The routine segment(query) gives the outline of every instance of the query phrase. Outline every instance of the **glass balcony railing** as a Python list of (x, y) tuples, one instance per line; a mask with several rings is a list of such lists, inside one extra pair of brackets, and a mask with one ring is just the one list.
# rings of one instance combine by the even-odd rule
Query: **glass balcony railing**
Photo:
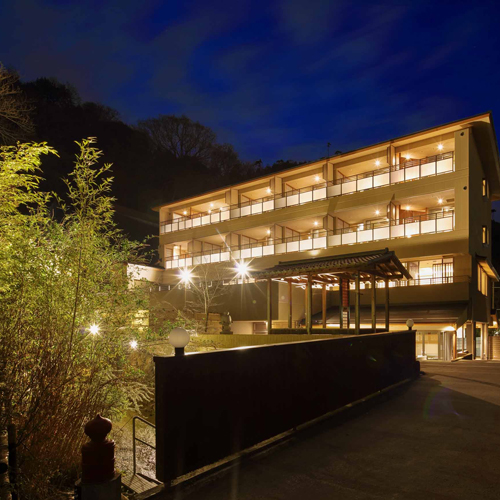
[(264, 198), (249, 201), (189, 216), (181, 216), (160, 223), (160, 234), (189, 229), (271, 211), (353, 193), (449, 172), (454, 171), (454, 152), (448, 152), (421, 159), (408, 161), (403, 164), (379, 169), (361, 174), (321, 183), (280, 194), (271, 195)]
[(204, 264), (260, 258), (268, 256), (323, 249), (340, 246), (399, 238), (450, 231), (454, 229), (455, 224), (454, 211), (448, 211), (396, 220), (391, 220), (368, 224), (355, 225), (335, 230), (315, 230), (311, 233), (304, 233), (287, 238), (271, 239), (244, 245), (222, 247), (215, 250), (176, 255), (166, 258), (165, 269), (181, 268)]

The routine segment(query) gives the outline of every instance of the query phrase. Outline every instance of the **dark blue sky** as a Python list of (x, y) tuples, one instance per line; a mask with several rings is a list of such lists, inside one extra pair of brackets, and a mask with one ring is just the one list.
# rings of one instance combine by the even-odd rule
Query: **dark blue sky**
[(173, 1), (61, 1), (18, 0), (0, 2), (0, 62), (18, 69), (24, 81), (48, 75), (76, 85), (83, 99), (99, 101), (117, 109), (128, 123), (162, 113), (184, 114), (215, 129), (219, 141), (232, 143), (243, 159), (270, 162), (280, 159), (312, 160), (326, 154), (326, 141), (332, 142), (332, 151), (351, 149), (488, 110), (500, 121), (498, 91), (500, 84), (500, 2), (484, 0), (468, 1), (335, 1), (309, 0), (257, 1), (235, 0)]

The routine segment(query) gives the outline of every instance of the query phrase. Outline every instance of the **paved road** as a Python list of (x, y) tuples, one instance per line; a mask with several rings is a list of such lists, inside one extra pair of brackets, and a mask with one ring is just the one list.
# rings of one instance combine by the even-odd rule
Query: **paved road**
[(330, 420), (306, 430), (269, 452), (250, 458), (215, 478), (189, 490), (177, 490), (170, 498), (189, 500), (231, 500), (416, 499), (420, 500), (463, 499), (500, 499), (500, 362), (463, 361), (458, 363), (422, 362), (423, 376), (390, 399), (376, 404), (342, 423)]

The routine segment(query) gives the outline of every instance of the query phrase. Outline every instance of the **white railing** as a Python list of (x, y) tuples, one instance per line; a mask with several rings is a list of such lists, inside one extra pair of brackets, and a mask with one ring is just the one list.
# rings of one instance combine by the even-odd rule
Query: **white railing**
[(402, 165), (387, 167), (349, 177), (344, 177), (335, 181), (324, 182), (296, 190), (291, 191), (216, 209), (203, 213), (194, 214), (190, 216), (180, 216), (174, 215), (173, 219), (160, 223), (160, 234), (178, 231), (223, 222), (229, 220), (271, 211), (362, 191), (413, 180), (454, 171), (454, 152), (449, 152), (417, 160), (408, 161)]
[(454, 211), (449, 211), (396, 220), (373, 223), (368, 228), (368, 224), (352, 226), (337, 230), (315, 230), (313, 234), (306, 233), (291, 237), (257, 242), (246, 245), (224, 247), (214, 250), (173, 256), (166, 259), (165, 265), (166, 269), (181, 268), (205, 264), (237, 260), (237, 261), (262, 257), (321, 249), (353, 244), (415, 236), (420, 235), (451, 231), (455, 228), (455, 222)]

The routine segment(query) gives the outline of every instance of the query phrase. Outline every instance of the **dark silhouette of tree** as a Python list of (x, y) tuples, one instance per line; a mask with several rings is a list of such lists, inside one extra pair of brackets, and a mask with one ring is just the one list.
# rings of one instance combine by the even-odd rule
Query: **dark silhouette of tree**
[(184, 116), (178, 117), (174, 115), (160, 115), (156, 118), (152, 118), (145, 120), (139, 121), (138, 127), (149, 135), (153, 144), (157, 149), (167, 151), (176, 159), (191, 158), (197, 159), (201, 161), (207, 161), (210, 159), (211, 151), (216, 141), (216, 134), (209, 128)]
[(29, 103), (22, 91), (19, 82), (19, 77), (17, 73), (13, 71), (8, 71), (0, 62), (0, 144), (9, 145), (28, 138), (31, 134), (33, 130), (30, 114), (31, 108)]

